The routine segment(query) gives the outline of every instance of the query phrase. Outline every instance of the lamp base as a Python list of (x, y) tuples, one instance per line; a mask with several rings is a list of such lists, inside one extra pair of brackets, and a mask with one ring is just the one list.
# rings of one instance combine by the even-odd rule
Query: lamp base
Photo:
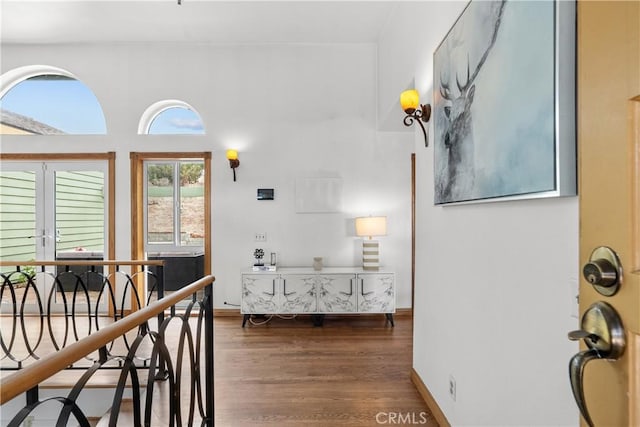
[(379, 242), (376, 240), (363, 240), (363, 270), (372, 271), (379, 271)]

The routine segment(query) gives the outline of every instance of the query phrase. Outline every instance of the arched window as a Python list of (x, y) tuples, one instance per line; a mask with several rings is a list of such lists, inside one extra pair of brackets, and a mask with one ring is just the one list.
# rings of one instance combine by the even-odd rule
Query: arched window
[(27, 66), (12, 70), (0, 76), (0, 134), (42, 135), (69, 134), (106, 134), (106, 124), (103, 112), (99, 102), (91, 90), (71, 73), (62, 69), (46, 66)]
[(138, 134), (158, 135), (167, 134), (171, 135), (182, 134), (202, 135), (205, 134), (204, 126), (199, 114), (188, 104), (182, 101), (176, 100), (164, 100), (151, 105), (142, 115), (139, 125)]

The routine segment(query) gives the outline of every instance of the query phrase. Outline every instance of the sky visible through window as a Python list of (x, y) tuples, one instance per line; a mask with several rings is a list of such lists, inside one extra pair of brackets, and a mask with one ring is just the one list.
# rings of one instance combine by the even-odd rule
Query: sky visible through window
[(189, 109), (181, 107), (173, 107), (165, 110), (158, 114), (151, 123), (148, 134), (205, 134), (203, 125), (199, 115), (195, 112)]
[(79, 80), (65, 78), (45, 79), (36, 77), (22, 81), (7, 92), (0, 102), (0, 108), (15, 113), (25, 116), (58, 129), (69, 134), (106, 134), (106, 123), (100, 104), (91, 90)]
[[(32, 119), (60, 130), (68, 134), (106, 134), (106, 122), (99, 101), (91, 90), (79, 80), (57, 76), (39, 76), (22, 81), (9, 90), (0, 100), (0, 108)], [(198, 114), (190, 109), (181, 107), (171, 107), (162, 112), (152, 121), (148, 134), (205, 134), (202, 122)]]

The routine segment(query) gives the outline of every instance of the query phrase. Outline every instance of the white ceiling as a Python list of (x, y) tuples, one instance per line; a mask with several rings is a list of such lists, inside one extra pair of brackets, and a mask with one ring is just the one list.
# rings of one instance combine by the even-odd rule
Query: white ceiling
[(274, 43), (375, 43), (398, 1), (253, 1), (183, 0), (180, 6), (176, 0), (106, 1), (89, 0), (59, 1), (0, 0), (0, 37), (3, 43), (84, 43), (117, 42), (177, 42), (235, 44)]

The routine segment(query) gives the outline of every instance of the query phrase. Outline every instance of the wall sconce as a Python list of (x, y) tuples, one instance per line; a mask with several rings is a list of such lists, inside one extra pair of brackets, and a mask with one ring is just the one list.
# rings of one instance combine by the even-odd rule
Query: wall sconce
[(428, 123), (431, 115), (431, 104), (419, 104), (419, 95), (416, 89), (410, 89), (412, 90), (407, 90), (401, 93), (400, 98), (400, 103), (403, 110), (407, 115), (405, 116), (403, 121), (405, 126), (411, 126), (415, 121), (419, 124), (422, 130), (425, 140), (425, 147), (428, 147), (428, 135), (422, 122)]
[(355, 219), (356, 235), (362, 237), (369, 237), (369, 240), (363, 240), (363, 270), (373, 270), (377, 271), (379, 268), (379, 242), (376, 240), (372, 240), (372, 236), (382, 236), (386, 235), (386, 217), (359, 217)]
[(233, 171), (233, 180), (235, 183), (236, 179), (236, 173), (235, 169), (239, 166), (240, 163), (238, 159), (238, 155), (237, 151), (232, 149), (228, 149), (226, 153), (226, 156), (229, 161), (231, 167)]

